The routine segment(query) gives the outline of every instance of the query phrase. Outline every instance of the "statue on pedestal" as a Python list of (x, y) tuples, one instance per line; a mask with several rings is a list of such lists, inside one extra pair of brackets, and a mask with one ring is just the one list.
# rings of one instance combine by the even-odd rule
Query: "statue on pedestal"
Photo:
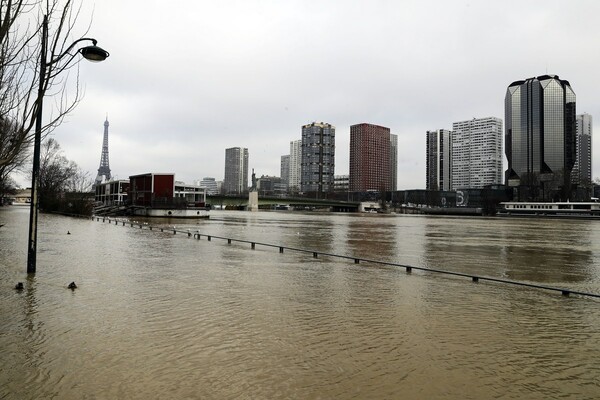
[(257, 185), (256, 176), (253, 167), (252, 172), (252, 185), (250, 191), (257, 191)]

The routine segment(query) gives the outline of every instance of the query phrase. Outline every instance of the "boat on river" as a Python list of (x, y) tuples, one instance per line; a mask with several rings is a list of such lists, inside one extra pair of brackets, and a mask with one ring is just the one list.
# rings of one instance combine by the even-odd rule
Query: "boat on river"
[(133, 214), (137, 216), (172, 218), (185, 218), (194, 219), (209, 218), (209, 209), (206, 207), (190, 206), (183, 208), (176, 208), (162, 207), (158, 208), (152, 207), (138, 207), (132, 208)]
[(497, 215), (502, 216), (533, 217), (579, 218), (600, 218), (600, 202), (500, 202), (501, 209)]

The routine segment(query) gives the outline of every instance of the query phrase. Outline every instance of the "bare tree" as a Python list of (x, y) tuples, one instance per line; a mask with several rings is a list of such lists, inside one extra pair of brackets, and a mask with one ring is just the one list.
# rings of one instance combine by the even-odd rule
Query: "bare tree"
[[(75, 79), (69, 79), (70, 68), (77, 64), (76, 52), (69, 48), (74, 38), (73, 33), (74, 26), (79, 16), (80, 7), (74, 7), (73, 0), (0, 0), (0, 122), (12, 128), (0, 133), (0, 171), (10, 170), (14, 164), (19, 166), (33, 141), (36, 116), (42, 98), (46, 95), (54, 97), (46, 122), (42, 129), (43, 137), (62, 122), (65, 116), (77, 105), (81, 98), (78, 82), (78, 69), (75, 69)], [(48, 54), (41, 54), (42, 44), (41, 26), (43, 17), (47, 15), (49, 28), (45, 46)], [(45, 57), (49, 62), (42, 73), (44, 84), (40, 87), (40, 57)], [(53, 62), (66, 53), (59, 61)]]
[(5, 159), (12, 158), (12, 162), (8, 163), (0, 164), (0, 186), (4, 182), (10, 180), (10, 174), (17, 170), (22, 170), (29, 158), (29, 151), (26, 149), (15, 154), (11, 154), (12, 148), (15, 141), (18, 140), (19, 135), (18, 126), (13, 122), (7, 119), (2, 119), (0, 122), (0, 159)]
[(39, 186), (39, 204), (41, 209), (49, 211), (58, 209), (60, 204), (61, 198), (66, 191), (69, 181), (75, 173), (78, 167), (74, 162), (68, 160), (63, 154), (58, 142), (52, 138), (50, 138), (42, 143), (40, 163)]
[(89, 172), (83, 170), (78, 166), (74, 169), (73, 174), (67, 182), (65, 189), (69, 192), (86, 194), (92, 192), (92, 187), (95, 182), (94, 178), (90, 176)]

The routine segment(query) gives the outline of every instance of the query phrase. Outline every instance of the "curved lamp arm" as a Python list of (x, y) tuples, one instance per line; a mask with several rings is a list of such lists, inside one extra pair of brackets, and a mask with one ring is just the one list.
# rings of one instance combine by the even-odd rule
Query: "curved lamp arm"
[(72, 43), (64, 52), (55, 58), (46, 63), (47, 67), (59, 61), (68, 54), (72, 57), (76, 55), (68, 53), (78, 44), (83, 41), (91, 41), (93, 45), (80, 48), (77, 52), (81, 53), (83, 57), (91, 61), (95, 61), (97, 62), (102, 61), (109, 57), (109, 53), (103, 49), (97, 46), (97, 40), (92, 38), (80, 38)]
[[(48, 76), (47, 80), (55, 77), (70, 66), (69, 65), (76, 55), (79, 53), (86, 59), (92, 62), (101, 62), (110, 56), (109, 52), (97, 46), (97, 41), (92, 38), (80, 38), (74, 42), (62, 53), (48, 62), (45, 63), (45, 69), (59, 62), (66, 56), (70, 56), (69, 60), (65, 62), (62, 66)], [(73, 54), (69, 53), (76, 45), (83, 41), (91, 41), (92, 45), (80, 48)]]

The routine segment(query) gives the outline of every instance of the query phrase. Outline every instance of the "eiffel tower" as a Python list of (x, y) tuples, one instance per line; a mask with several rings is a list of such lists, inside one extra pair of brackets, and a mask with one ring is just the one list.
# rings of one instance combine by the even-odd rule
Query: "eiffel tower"
[(104, 181), (109, 181), (111, 178), (111, 174), (109, 164), (108, 138), (108, 131), (109, 123), (107, 117), (104, 123), (104, 133), (102, 150), (100, 164), (95, 182), (96, 186)]

